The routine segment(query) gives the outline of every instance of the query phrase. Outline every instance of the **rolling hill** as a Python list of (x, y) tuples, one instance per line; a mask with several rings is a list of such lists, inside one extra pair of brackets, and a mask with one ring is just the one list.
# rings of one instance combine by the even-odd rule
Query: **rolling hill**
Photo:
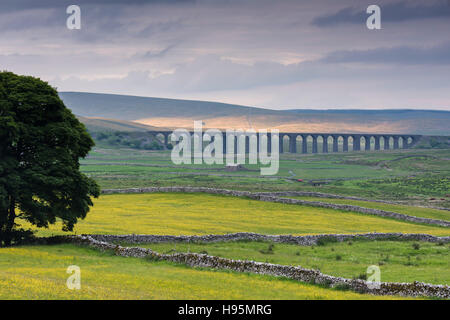
[(167, 130), (169, 129), (147, 125), (142, 124), (135, 122), (124, 120), (111, 119), (97, 118), (94, 117), (90, 118), (77, 115), (77, 117), (81, 122), (85, 124), (89, 131), (94, 132), (114, 131), (129, 132), (142, 132), (156, 130)]
[(74, 92), (61, 92), (60, 96), (68, 107), (89, 127), (105, 127), (111, 130), (134, 131), (142, 131), (151, 130), (155, 127), (175, 128), (179, 127), (192, 128), (194, 120), (201, 120), (205, 121), (205, 127), (222, 129), (230, 127), (247, 129), (252, 127), (257, 129), (266, 128), (275, 128), (285, 132), (339, 132), (356, 133), (360, 132), (383, 133), (403, 133), (433, 135), (450, 135), (450, 111), (420, 110), (313, 110), (308, 109), (288, 110), (275, 110), (213, 102), (129, 96), (120, 95)]

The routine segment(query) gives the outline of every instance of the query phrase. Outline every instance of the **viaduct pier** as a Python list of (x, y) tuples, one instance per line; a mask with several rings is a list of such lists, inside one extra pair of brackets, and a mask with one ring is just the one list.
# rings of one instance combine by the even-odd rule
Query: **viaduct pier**
[[(279, 132), (279, 153), (300, 153), (304, 154), (313, 153), (330, 153), (356, 151), (384, 150), (407, 149), (412, 147), (420, 141), (421, 135), (398, 134), (376, 134), (362, 133), (358, 134), (348, 133), (289, 133)], [(147, 133), (157, 138), (167, 147), (170, 143), (169, 139), (172, 131), (148, 131)], [(223, 137), (224, 149), (226, 145), (227, 136), (224, 131)], [(249, 137), (247, 136), (246, 145), (248, 149), (248, 141)], [(257, 135), (258, 145), (260, 137)], [(271, 134), (267, 133), (269, 139)], [(195, 132), (190, 132), (192, 136)]]

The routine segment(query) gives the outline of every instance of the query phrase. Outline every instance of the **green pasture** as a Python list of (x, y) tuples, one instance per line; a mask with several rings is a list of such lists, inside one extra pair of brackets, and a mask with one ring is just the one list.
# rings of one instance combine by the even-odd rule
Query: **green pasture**
[(340, 199), (318, 197), (298, 196), (291, 196), (288, 198), (310, 201), (315, 201), (338, 204), (343, 204), (359, 206), (367, 208), (371, 208), (381, 210), (394, 212), (414, 216), (442, 220), (450, 221), (450, 211), (423, 207), (395, 204), (367, 201), (356, 200)]
[[(359, 294), (348, 291), (341, 291), (269, 276), (204, 269), (194, 269), (170, 263), (149, 261), (145, 259), (117, 257), (110, 252), (102, 252), (87, 248), (70, 245), (56, 245), (52, 246), (29, 246), (10, 248), (0, 248), (0, 299), (149, 299), (265, 299), (400, 299), (400, 297), (383, 297)], [(78, 265), (81, 271), (81, 290), (69, 290), (66, 285), (67, 278), (71, 275), (65, 272), (70, 265)]]
[(381, 276), (381, 281), (392, 282), (411, 282), (418, 281), (436, 284), (450, 284), (450, 244), (409, 241), (373, 241), (358, 240), (342, 242), (324, 242), (323, 245), (309, 246), (263, 242), (238, 241), (234, 242), (204, 243), (169, 243), (147, 244), (133, 244), (133, 246), (146, 247), (161, 253), (189, 252), (204, 253), (231, 259), (249, 260), (287, 265), (300, 266), (306, 268), (315, 269), (327, 274), (349, 278), (364, 278), (368, 266), (375, 265), (380, 266)]
[[(431, 205), (441, 207), (450, 207), (448, 193), (450, 189), (449, 170), (450, 150), (403, 150), (372, 152), (359, 152), (306, 155), (285, 153), (281, 155), (279, 173), (275, 176), (260, 176), (259, 165), (245, 165), (246, 171), (229, 172), (224, 170), (224, 165), (186, 164), (178, 166), (172, 163), (169, 151), (148, 151), (128, 149), (106, 149), (96, 148), (82, 163), (81, 170), (97, 180), (103, 188), (117, 188), (163, 186), (197, 186), (255, 191), (311, 191), (408, 202), (414, 204)], [(299, 183), (297, 179), (304, 179)]]
[[(325, 208), (319, 208), (302, 205), (281, 204), (227, 196), (203, 194), (165, 193), (155, 193), (151, 194), (121, 194), (103, 195), (94, 201), (94, 206), (85, 220), (80, 220), (73, 231), (78, 234), (156, 234), (179, 235), (220, 234), (238, 232), (253, 232), (267, 234), (290, 234), (353, 233), (382, 232), (424, 233), (442, 236), (450, 234), (450, 229), (431, 225), (418, 224), (375, 216)], [(39, 229), (37, 235), (46, 236), (54, 234), (63, 234), (60, 222), (47, 229)], [(28, 223), (23, 223), (23, 227), (28, 227)]]

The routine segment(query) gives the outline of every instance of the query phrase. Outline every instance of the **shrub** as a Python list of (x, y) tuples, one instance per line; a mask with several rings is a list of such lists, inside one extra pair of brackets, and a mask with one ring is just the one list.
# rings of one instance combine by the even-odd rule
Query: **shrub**
[(348, 283), (339, 283), (334, 286), (334, 287), (336, 290), (345, 291), (350, 290), (351, 287), (350, 286)]
[(274, 252), (274, 244), (269, 244), (268, 248), (265, 251), (264, 249), (259, 251), (260, 253), (265, 254), (273, 254)]
[(324, 245), (331, 243), (335, 243), (339, 241), (336, 238), (328, 236), (323, 236), (325, 237), (320, 237), (317, 241), (317, 245), (320, 246), (326, 246)]
[(362, 273), (352, 278), (355, 280), (362, 280), (366, 281), (367, 279), (367, 275), (366, 273)]

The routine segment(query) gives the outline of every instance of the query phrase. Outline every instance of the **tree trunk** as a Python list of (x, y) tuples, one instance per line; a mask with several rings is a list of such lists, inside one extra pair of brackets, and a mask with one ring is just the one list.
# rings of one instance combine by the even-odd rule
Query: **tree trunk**
[(8, 216), (5, 228), (5, 246), (10, 246), (12, 241), (13, 233), (12, 233), (16, 216), (15, 213), (15, 200), (12, 196), (10, 199), (10, 204)]
[(9, 209), (7, 208), (3, 209), (2, 207), (2, 210), (0, 214), (0, 247), (4, 245), (4, 243), (6, 236), (6, 224), (8, 217), (9, 213)]

